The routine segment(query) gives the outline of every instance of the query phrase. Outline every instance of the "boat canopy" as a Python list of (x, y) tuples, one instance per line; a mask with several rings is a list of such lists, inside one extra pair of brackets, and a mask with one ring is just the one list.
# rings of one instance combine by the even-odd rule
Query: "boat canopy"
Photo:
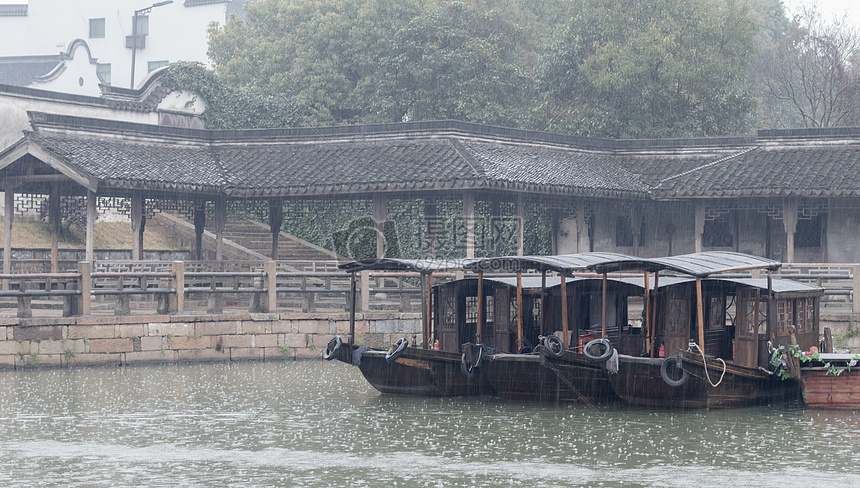
[[(796, 281), (786, 278), (773, 278), (771, 281), (774, 298), (812, 297), (824, 295), (824, 288)], [(703, 282), (724, 282), (767, 291), (768, 285), (766, 278), (742, 278), (712, 277)], [(695, 278), (685, 277), (662, 277), (659, 282), (659, 287), (661, 291), (679, 284), (695, 282)], [(619, 277), (617, 278), (609, 278), (609, 282), (623, 282), (644, 289), (644, 277)], [(655, 283), (651, 280), (648, 287), (653, 291)]]
[(782, 263), (766, 258), (741, 253), (722, 251), (708, 251), (704, 252), (657, 258), (643, 258), (623, 259), (616, 262), (597, 263), (589, 267), (590, 270), (601, 273), (636, 270), (652, 272), (668, 270), (677, 272), (699, 278), (704, 278), (714, 274), (762, 269), (774, 271), (780, 268)]
[(474, 272), (522, 271), (526, 270), (547, 271), (562, 273), (569, 275), (575, 272), (589, 271), (592, 267), (607, 263), (620, 263), (630, 261), (639, 262), (643, 259), (617, 253), (599, 252), (584, 253), (548, 256), (533, 255), (529, 256), (510, 256), (476, 259), (467, 266)]
[(382, 258), (378, 259), (369, 259), (344, 263), (337, 266), (348, 273), (354, 273), (367, 270), (386, 271), (403, 271), (416, 272), (427, 274), (438, 271), (461, 270), (467, 269), (468, 265), (475, 259), (409, 259), (387, 258)]

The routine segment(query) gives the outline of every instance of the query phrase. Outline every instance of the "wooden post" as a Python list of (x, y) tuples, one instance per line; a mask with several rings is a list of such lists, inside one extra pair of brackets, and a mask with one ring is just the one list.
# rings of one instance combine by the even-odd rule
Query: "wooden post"
[(795, 237), (798, 218), (798, 204), (797, 199), (793, 198), (784, 200), (783, 205), (783, 222), (786, 235), (786, 259), (788, 263), (793, 263), (795, 260)]
[(355, 331), (356, 309), (356, 277), (355, 273), (351, 273), (350, 276), (349, 310), (349, 318), (350, 322), (348, 339), (349, 351), (352, 351), (352, 346), (354, 343)]
[(570, 346), (570, 339), (568, 317), (568, 308), (566, 288), (566, 273), (561, 271), (560, 276), (561, 308), (562, 320), (563, 350), (567, 350)]
[(524, 256), (524, 205), (523, 196), (520, 192), (517, 197), (516, 214), (517, 240), (517, 256)]
[(493, 252), (493, 256), (501, 256), (501, 213), (499, 195), (493, 195), (491, 202), (491, 216), (492, 232)]
[(424, 340), (425, 348), (432, 349), (433, 345), (429, 343), (432, 341), (432, 300), (433, 278), (432, 272), (427, 274), (427, 289), (426, 312), (426, 318), (424, 334)]
[(695, 204), (695, 221), (694, 225), (695, 231), (695, 252), (702, 252), (703, 246), (702, 238), (704, 229), (705, 215), (705, 202), (699, 199)]
[(283, 201), (279, 199), (269, 201), (269, 224), (272, 237), (272, 243), (271, 260), (279, 260), (279, 237), (283, 220)]
[(387, 218), (387, 198), (385, 194), (375, 193), (372, 200), (372, 218), (376, 234), (376, 258), (382, 258), (385, 256), (385, 225)]
[(370, 309), (370, 282), (369, 271), (364, 271), (360, 273), (360, 286), (361, 310), (364, 312), (368, 312)]
[(522, 280), (522, 271), (518, 270), (516, 275), (517, 281), (517, 293), (516, 297), (517, 309), (517, 352), (524, 346), (523, 341), (523, 312), (522, 307), (523, 303)]
[(87, 195), (87, 212), (86, 235), (86, 261), (93, 264), (94, 258), (94, 229), (97, 218), (97, 197), (95, 192), (88, 190)]
[(80, 315), (89, 315), (91, 312), (92, 266), (92, 262), (90, 261), (78, 262), (77, 270), (80, 275), (80, 278), (78, 282), (78, 289), (81, 293), (78, 297), (78, 303), (77, 310)]
[(223, 260), (223, 236), (226, 225), (226, 218), (227, 204), (226, 197), (220, 196), (215, 199), (215, 223), (216, 243), (215, 260), (219, 261)]
[(427, 233), (428, 245), (428, 257), (431, 259), (435, 259), (436, 255), (436, 236), (438, 224), (437, 220), (436, 203), (435, 199), (425, 199), (424, 210), (424, 215)]
[(171, 295), (169, 308), (171, 314), (180, 313), (184, 311), (184, 294), (185, 282), (184, 278), (185, 266), (184, 262), (180, 261), (172, 261), (171, 270), (174, 275), (172, 282), (172, 287), (176, 291)]
[(655, 271), (654, 276), (654, 294), (651, 319), (650, 324), (651, 325), (650, 332), (650, 337), (646, 335), (646, 345), (647, 345), (650, 357), (654, 358), (653, 344), (656, 333), (655, 328), (656, 330), (657, 318), (656, 320), (657, 313), (659, 282), (659, 271)]
[(49, 199), (49, 224), (51, 236), (51, 273), (58, 273), (59, 236), (60, 232), (61, 217), (60, 204), (60, 193), (59, 185), (55, 183), (51, 185)]
[[(14, 217), (14, 191), (8, 187), (5, 191), (4, 226), (4, 274), (11, 274), (11, 264), (12, 232)], [(3, 290), (9, 290), (9, 280), (3, 280)]]
[(703, 300), (702, 283), (701, 278), (697, 276), (696, 281), (697, 309), (698, 339), (702, 354), (705, 354), (705, 344), (704, 321), (704, 313)]
[(608, 282), (607, 278), (607, 274), (605, 271), (602, 276), (602, 331), (601, 329), (602, 338), (606, 338), (607, 334), (607, 286)]
[(142, 260), (142, 254), (141, 243), (142, 241), (142, 227), (141, 223), (143, 211), (143, 200), (141, 192), (137, 191), (132, 192), (131, 205), (131, 211), (132, 243), (132, 260)]
[(199, 261), (204, 259), (203, 250), (203, 238), (205, 227), (205, 212), (206, 206), (205, 202), (198, 202), (194, 208), (194, 224), (195, 238), (194, 253), (195, 259)]
[(852, 313), (856, 314), (860, 313), (860, 265), (853, 265), (852, 268)]
[(645, 325), (646, 348), (649, 344), (648, 338), (650, 334), (651, 327), (650, 316), (651, 307), (650, 298), (651, 296), (650, 291), (649, 272), (645, 270), (644, 274), (645, 296)]
[(462, 200), (463, 204), (462, 214), (463, 222), (466, 234), (466, 258), (475, 258), (475, 236), (474, 232), (475, 228), (475, 197), (473, 192), (467, 192), (463, 194)]
[(478, 271), (478, 278), (477, 301), (477, 313), (476, 336), (476, 344), (481, 344), (482, 340), (482, 328), (484, 317), (484, 304), (483, 281), (483, 271)]
[(273, 260), (264, 262), (263, 266), (265, 277), (266, 297), (264, 301), (264, 312), (275, 312), (277, 309), (277, 262)]

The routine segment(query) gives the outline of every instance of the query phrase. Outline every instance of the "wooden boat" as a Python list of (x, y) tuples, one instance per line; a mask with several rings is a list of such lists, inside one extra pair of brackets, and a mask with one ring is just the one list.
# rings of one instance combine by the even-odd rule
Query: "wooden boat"
[[(610, 374), (609, 379), (616, 394), (629, 404), (662, 408), (728, 408), (798, 399), (800, 385), (795, 381), (782, 381), (770, 368), (769, 348), (789, 343), (789, 326), (798, 321), (803, 322), (802, 332), (796, 338), (804, 344), (818, 342), (818, 299), (824, 291), (820, 288), (786, 280), (773, 280), (769, 273), (780, 266), (777, 262), (738, 253), (707, 252), (668, 258), (652, 259), (647, 271), (675, 271), (692, 277), (664, 279), (664, 286), (657, 286), (652, 302), (642, 343), (645, 358), (620, 353), (617, 374)], [(763, 268), (769, 272), (767, 279), (717, 278), (718, 274)], [(647, 278), (643, 278), (643, 287), (647, 288)]]
[(843, 353), (821, 353), (816, 359), (802, 364), (800, 368), (800, 377), (802, 385), (802, 393), (804, 402), (808, 407), (818, 409), (860, 409), (860, 358), (857, 354)]
[[(599, 280), (571, 277), (574, 272), (584, 271), (594, 264), (638, 259), (615, 253), (583, 253), (557, 256), (512, 256), (474, 261), (469, 267), (480, 275), (486, 271), (516, 271), (516, 281), (501, 282), (509, 286), (510, 291), (496, 290), (496, 297), (515, 293), (517, 298), (511, 309), (515, 311), (516, 325), (510, 321), (506, 329), (497, 327), (496, 346), (501, 352), (483, 359), (484, 373), (497, 394), (505, 399), (523, 401), (601, 403), (612, 402), (618, 400), (608, 381), (605, 364), (609, 356), (586, 356), (580, 343), (588, 339), (600, 338), (600, 317), (604, 314), (600, 305)], [(532, 270), (542, 273), (541, 278), (523, 278), (522, 272)], [(558, 276), (547, 276), (547, 272), (555, 272)]]
[[(441, 288), (454, 291), (449, 295), (443, 293), (440, 297), (439, 287), (432, 287), (433, 274), (463, 269), (465, 261), (423, 260), (410, 260), (387, 258), (346, 263), (339, 267), (352, 274), (350, 313), (350, 332), (345, 341), (338, 336), (331, 338), (323, 353), (324, 359), (335, 359), (357, 366), (371, 385), (382, 393), (436, 396), (485, 395), (494, 393), (480, 367), (484, 346), (470, 342), (472, 323), (465, 320), (459, 321), (455, 312), (465, 310), (467, 301), (474, 302), (478, 286), (470, 287), (460, 283)], [(422, 291), (422, 344), (418, 348), (405, 337), (401, 338), (389, 349), (377, 349), (355, 344), (355, 302), (357, 273), (372, 271), (415, 272), (420, 275)], [(436, 313), (431, 313), (434, 302), (437, 308)], [(432, 321), (433, 316), (437, 318), (438, 324)], [(438, 349), (432, 347), (436, 344), (440, 345)]]

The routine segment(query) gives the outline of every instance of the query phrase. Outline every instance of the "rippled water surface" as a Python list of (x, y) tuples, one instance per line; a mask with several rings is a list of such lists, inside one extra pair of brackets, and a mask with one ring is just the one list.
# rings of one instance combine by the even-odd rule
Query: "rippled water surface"
[(357, 369), (338, 362), (306, 361), (286, 363), (208, 364), (172, 366), (0, 372), (0, 486), (67, 486), (90, 487), (147, 486), (358, 486), (446, 487), (451, 486), (592, 486), (659, 487), (678, 486), (783, 487), (860, 485), (860, 418), (853, 412), (763, 408), (689, 413), (616, 408), (508, 403), (495, 399), (412, 398), (379, 394), (368, 385)]

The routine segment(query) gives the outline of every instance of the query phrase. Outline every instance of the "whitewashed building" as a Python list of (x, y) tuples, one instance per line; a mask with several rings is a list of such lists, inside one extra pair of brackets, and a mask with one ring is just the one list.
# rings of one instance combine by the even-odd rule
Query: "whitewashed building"
[[(231, 14), (241, 15), (245, 0), (175, 0), (169, 3), (150, 0), (29, 0), (29, 3), (0, 5), (0, 83), (98, 97), (100, 83), (125, 88), (136, 88), (142, 83), (148, 73), (171, 62), (180, 61), (196, 61), (207, 63), (207, 31), (211, 23), (224, 24)], [(132, 42), (135, 13), (137, 13), (137, 43)], [(134, 81), (131, 80), (134, 56)]]

